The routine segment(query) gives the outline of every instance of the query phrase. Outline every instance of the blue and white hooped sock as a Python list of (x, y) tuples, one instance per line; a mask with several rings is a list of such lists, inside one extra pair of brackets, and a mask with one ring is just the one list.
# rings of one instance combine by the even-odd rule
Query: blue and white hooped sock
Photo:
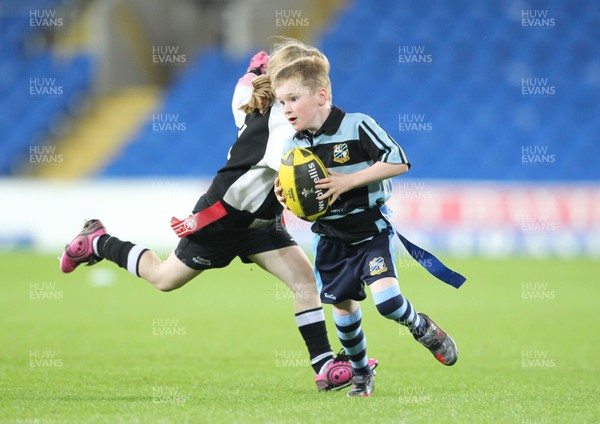
[(372, 371), (368, 364), (368, 359), (366, 349), (367, 344), (366, 339), (361, 327), (362, 313), (360, 307), (355, 312), (347, 316), (341, 316), (333, 312), (333, 316), (336, 326), (339, 339), (346, 353), (349, 357), (351, 363), (355, 374), (370, 374)]
[(372, 296), (379, 313), (385, 317), (408, 327), (412, 334), (418, 338), (422, 336), (426, 329), (426, 323), (416, 311), (408, 300), (402, 295), (398, 286), (396, 285), (383, 290), (377, 293), (373, 293)]

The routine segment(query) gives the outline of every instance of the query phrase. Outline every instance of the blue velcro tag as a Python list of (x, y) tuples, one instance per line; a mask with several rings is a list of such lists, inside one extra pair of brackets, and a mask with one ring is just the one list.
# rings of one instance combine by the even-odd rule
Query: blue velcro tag
[[(429, 252), (422, 248), (414, 244), (408, 240), (398, 232), (396, 231), (398, 237), (411, 256), (424, 267), (427, 271), (440, 280), (458, 289), (466, 280), (466, 278), (460, 274), (446, 267), (439, 259)], [(392, 212), (388, 206), (384, 204), (379, 208), (384, 217), (391, 225), (392, 221)]]
[(414, 259), (422, 265), (427, 271), (440, 280), (458, 289), (466, 280), (466, 278), (460, 274), (448, 268), (438, 259), (431, 253), (407, 240), (406, 238), (396, 231), (398, 237), (406, 249)]

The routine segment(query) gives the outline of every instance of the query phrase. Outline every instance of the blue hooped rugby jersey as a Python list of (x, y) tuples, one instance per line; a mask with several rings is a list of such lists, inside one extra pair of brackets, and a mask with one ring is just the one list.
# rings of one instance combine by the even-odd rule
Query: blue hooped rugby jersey
[[(409, 161), (401, 148), (390, 135), (386, 132), (369, 116), (361, 113), (346, 113), (334, 105), (330, 114), (320, 129), (313, 134), (308, 131), (297, 132), (285, 145), (285, 152), (294, 147), (303, 147), (313, 151), (323, 162), (327, 168), (340, 173), (349, 174), (368, 168), (378, 161), (394, 164), (406, 164), (410, 167)], [(392, 189), (391, 178), (357, 188), (342, 194), (330, 207), (327, 213), (318, 219), (312, 226), (312, 231), (320, 235), (339, 239), (347, 243), (357, 243), (368, 239), (390, 226), (381, 214), (380, 207), (390, 198)]]

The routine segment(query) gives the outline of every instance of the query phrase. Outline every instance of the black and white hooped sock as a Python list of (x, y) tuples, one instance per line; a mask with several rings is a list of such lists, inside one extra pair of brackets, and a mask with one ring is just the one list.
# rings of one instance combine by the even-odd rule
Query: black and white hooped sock
[(119, 266), (127, 270), (134, 275), (140, 278), (139, 271), (139, 262), (142, 254), (149, 249), (134, 244), (127, 241), (122, 241), (115, 237), (105, 234), (104, 235), (94, 238), (93, 245), (94, 254), (102, 258), (104, 258), (115, 263)]
[(321, 373), (322, 369), (329, 361), (333, 360), (333, 353), (330, 346), (327, 333), (323, 307), (317, 308), (300, 312), (295, 315), (298, 328), (303, 338), (308, 349), (312, 367), (317, 374)]

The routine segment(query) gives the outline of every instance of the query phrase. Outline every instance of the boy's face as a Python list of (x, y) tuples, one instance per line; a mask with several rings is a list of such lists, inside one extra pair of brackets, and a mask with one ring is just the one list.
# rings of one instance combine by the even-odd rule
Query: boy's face
[(276, 90), (276, 95), (278, 100), (283, 106), (284, 115), (296, 131), (308, 130), (313, 132), (319, 129), (325, 120), (322, 117), (322, 107), (327, 103), (327, 94), (325, 89), (319, 90), (312, 94), (308, 87), (304, 86), (297, 82), (288, 80), (283, 82)]

